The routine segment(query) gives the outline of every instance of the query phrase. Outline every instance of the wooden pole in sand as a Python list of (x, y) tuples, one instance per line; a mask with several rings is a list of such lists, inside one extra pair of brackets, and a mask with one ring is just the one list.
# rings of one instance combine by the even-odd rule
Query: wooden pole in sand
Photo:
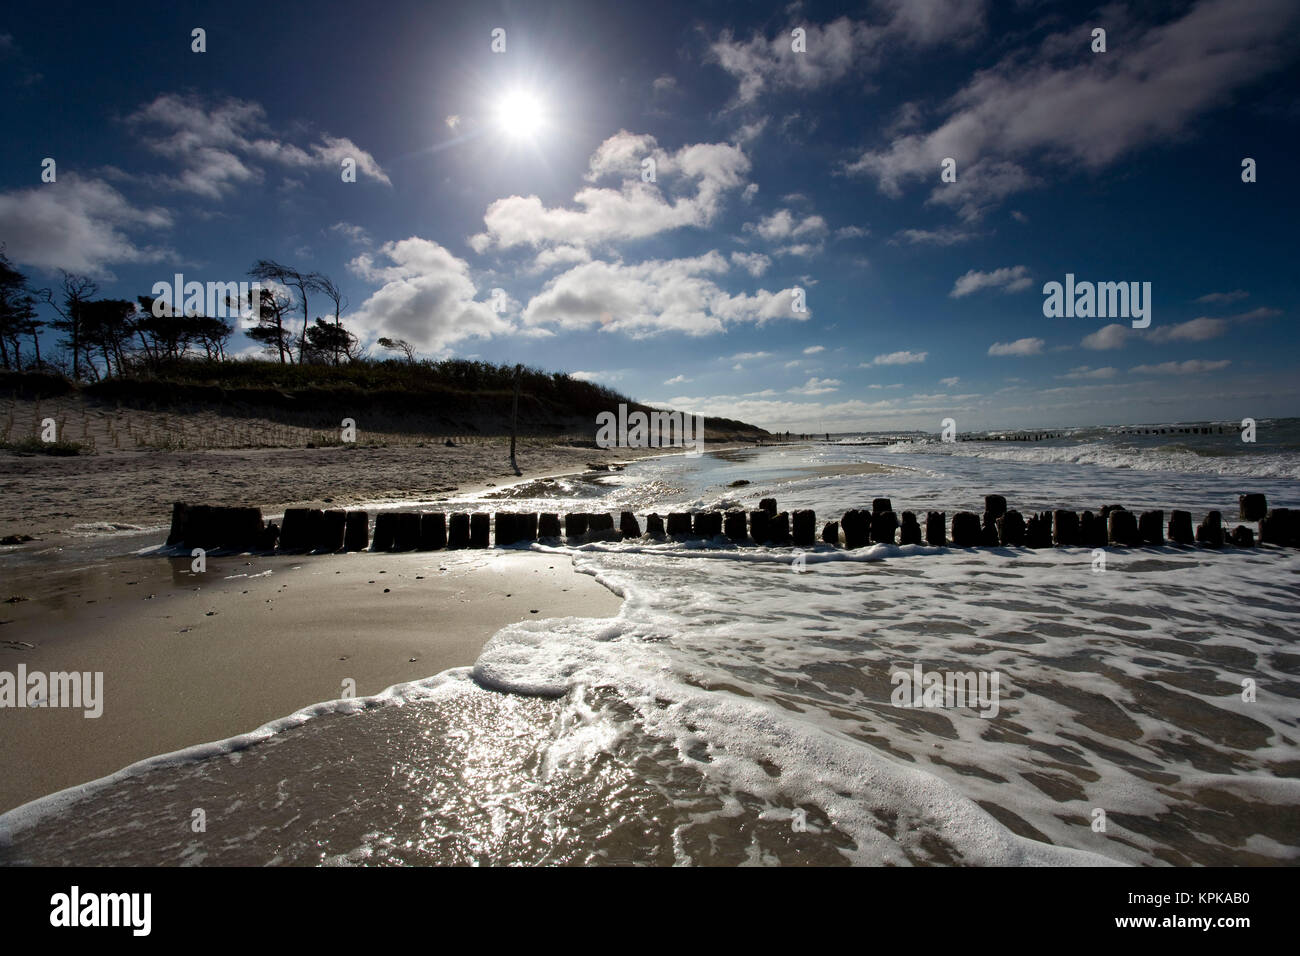
[(510, 445), (510, 464), (517, 476), (523, 474), (516, 463), (516, 442), (518, 405), (521, 381), (521, 375), (522, 365), (517, 363), (515, 371), (512, 411), (512, 425)]

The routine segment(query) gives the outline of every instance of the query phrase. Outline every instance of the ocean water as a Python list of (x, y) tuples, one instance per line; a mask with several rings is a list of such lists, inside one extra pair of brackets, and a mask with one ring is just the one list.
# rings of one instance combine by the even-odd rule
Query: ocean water
[[(599, 543), (553, 550), (626, 599), (617, 618), (528, 620), (499, 631), (474, 664), (363, 700), (326, 702), (242, 737), (159, 758), (0, 816), (0, 863), (300, 864), (1001, 864), (1274, 865), (1300, 861), (1300, 553), (1294, 550), (1108, 549), (1103, 570), (1090, 549), (963, 549), (881, 545), (857, 551), (738, 548), (721, 541)], [(897, 510), (981, 510), (983, 494), (1000, 493), (1022, 512), (1054, 507), (1221, 510), (1232, 527), (1238, 493), (1264, 492), (1274, 506), (1300, 506), (1300, 422), (1259, 422), (1259, 442), (1245, 445), (1236, 433), (1129, 435), (1118, 429), (1079, 429), (1053, 441), (864, 444), (881, 436), (836, 436), (829, 442), (642, 460), (614, 473), (532, 482), (449, 504), (487, 509), (654, 511), (744, 505), (775, 495), (782, 509), (813, 507), (822, 521), (888, 496)], [(969, 676), (978, 698), (917, 700), (896, 675)], [(191, 832), (193, 809), (206, 810), (207, 833)]]

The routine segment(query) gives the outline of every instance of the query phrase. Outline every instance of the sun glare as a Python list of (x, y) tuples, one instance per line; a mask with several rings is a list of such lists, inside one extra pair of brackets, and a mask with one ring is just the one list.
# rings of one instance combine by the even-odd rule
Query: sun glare
[(542, 104), (536, 96), (526, 91), (517, 90), (508, 94), (499, 102), (496, 112), (497, 125), (508, 135), (515, 138), (531, 138), (539, 132), (544, 123)]

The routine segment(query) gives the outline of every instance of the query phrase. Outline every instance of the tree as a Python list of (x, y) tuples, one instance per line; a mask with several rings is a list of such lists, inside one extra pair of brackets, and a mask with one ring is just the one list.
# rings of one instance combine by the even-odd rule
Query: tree
[(132, 335), (135, 305), (128, 300), (103, 299), (84, 302), (81, 307), (82, 319), (82, 333), (88, 366), (98, 375), (92, 354), (92, 348), (98, 348), (104, 363), (104, 377), (112, 376), (115, 364), (119, 374), (125, 371), (124, 345)]
[(300, 297), (303, 316), (302, 332), (298, 339), (299, 347), (298, 362), (302, 363), (303, 351), (306, 346), (306, 334), (310, 323), (308, 299), (308, 291), (323, 291), (321, 284), (321, 277), (314, 273), (304, 274), (295, 269), (270, 260), (258, 260), (249, 272), (250, 276), (261, 281), (269, 280), (297, 289)]
[(257, 324), (245, 330), (245, 334), (251, 339), (264, 345), (269, 351), (273, 350), (278, 353), (281, 364), (286, 364), (286, 356), (292, 362), (292, 334), (285, 326), (284, 319), (292, 305), (292, 300), (287, 296), (278, 293), (273, 289), (262, 288), (260, 292), (260, 299), (253, 310)]
[[(343, 354), (352, 359), (356, 343), (355, 337), (348, 334), (343, 334), (341, 323), (341, 311), (347, 306), (346, 298), (330, 278), (322, 274), (316, 273), (314, 277), (320, 291), (328, 297), (334, 304), (334, 325), (338, 333), (333, 339), (336, 349), (333, 353), (333, 364), (339, 365)], [(350, 338), (353, 347), (348, 348), (347, 343)]]
[(36, 296), (28, 286), (26, 278), (20, 271), (14, 268), (0, 246), (0, 358), (5, 368), (22, 369), (21, 348), (23, 337), (31, 335), (35, 351), (37, 368), (41, 365), (39, 346), (39, 332), (44, 323), (38, 319), (36, 309)]
[(98, 291), (98, 285), (89, 277), (60, 270), (62, 277), (61, 306), (50, 289), (42, 290), (43, 300), (57, 311), (61, 318), (50, 325), (66, 334), (62, 344), (71, 350), (72, 364), (72, 378), (80, 379), (80, 360), (83, 336), (83, 307)]
[(408, 362), (414, 364), (415, 360), (415, 348), (410, 343), (403, 339), (394, 339), (387, 337), (381, 337), (377, 339), (377, 344), (383, 348), (395, 351), (401, 351)]
[(306, 331), (306, 360), (314, 362), (331, 362), (335, 365), (339, 364), (339, 356), (344, 355), (351, 357), (357, 350), (357, 338), (340, 324), (331, 324), (318, 317), (314, 325)]

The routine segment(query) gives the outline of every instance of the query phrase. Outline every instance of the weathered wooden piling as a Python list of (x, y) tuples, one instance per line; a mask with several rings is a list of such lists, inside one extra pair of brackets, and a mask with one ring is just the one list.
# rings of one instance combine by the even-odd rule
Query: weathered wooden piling
[(1230, 541), (1234, 546), (1242, 548), (1254, 548), (1254, 534), (1253, 530), (1243, 525), (1239, 525), (1231, 532)]
[(899, 545), (918, 545), (922, 543), (922, 531), (914, 511), (903, 511), (899, 532)]
[(873, 499), (872, 506), (872, 513), (873, 515), (893, 510), (891, 500), (888, 498), (878, 497)]
[(765, 544), (771, 542), (771, 531), (770, 526), (773, 516), (765, 509), (750, 511), (750, 533), (753, 540), (756, 544)]
[(692, 517), (690, 513), (674, 512), (667, 515), (667, 534), (674, 537), (691, 535)]
[(1268, 510), (1266, 495), (1258, 493), (1239, 495), (1239, 519), (1246, 521), (1259, 521), (1265, 518)]
[(1071, 510), (1057, 509), (1052, 512), (1053, 520), (1053, 541), (1058, 546), (1076, 546), (1080, 544), (1079, 527), (1079, 517), (1077, 513)]
[(726, 512), (724, 518), (724, 527), (723, 532), (726, 537), (733, 542), (740, 543), (746, 541), (748, 537), (745, 511), (738, 509), (733, 509)]
[(277, 546), (280, 533), (279, 525), (274, 522), (268, 522), (264, 528), (262, 533), (259, 537), (257, 551), (269, 552), (274, 551)]
[(279, 545), (281, 552), (306, 552), (312, 550), (318, 536), (317, 532), (324, 515), (319, 509), (301, 508), (285, 509)]
[(177, 501), (173, 503), (170, 531), (165, 543), (168, 547), (185, 543), (185, 531), (190, 508), (188, 503)]
[(941, 547), (946, 545), (946, 512), (929, 511), (927, 515), (925, 538), (928, 545)]
[(1295, 543), (1292, 537), (1292, 529), (1291, 510), (1284, 508), (1274, 508), (1267, 511), (1265, 517), (1260, 523), (1260, 540), (1261, 544), (1284, 546), (1290, 545)]
[(1143, 511), (1138, 517), (1138, 533), (1142, 542), (1147, 545), (1159, 547), (1165, 545), (1164, 526), (1164, 510)]
[(1010, 510), (998, 517), (996, 524), (999, 535), (999, 543), (1003, 546), (1022, 546), (1026, 539), (1026, 531), (1025, 522), (1021, 514), (1014, 510)]
[(813, 547), (816, 542), (816, 520), (815, 511), (808, 509), (801, 509), (793, 512), (791, 519), (791, 537), (795, 547)]
[(788, 546), (791, 542), (790, 520), (788, 512), (782, 511), (771, 517), (769, 524), (769, 531), (771, 543), (777, 546)]
[(394, 550), (396, 537), (396, 513), (391, 511), (382, 511), (376, 514), (371, 550), (377, 552)]
[[(448, 527), (448, 549), (452, 550), (465, 549), (470, 546), (470, 517), (468, 513), (457, 512), (449, 514), (447, 519)], [(377, 518), (376, 525), (376, 538), (378, 538), (379, 530), (379, 523)]]
[(322, 553), (335, 553), (344, 549), (346, 517), (346, 511), (342, 510), (331, 509), (323, 511), (321, 520), (317, 528), (318, 534), (311, 550)]
[(608, 532), (614, 530), (614, 523), (612, 515), (608, 512), (588, 513), (588, 534), (595, 532)]
[(445, 513), (441, 512), (422, 513), (420, 520), (419, 539), (418, 549), (422, 551), (443, 550), (447, 545), (447, 526)]
[(1052, 512), (1046, 511), (1039, 513), (1031, 514), (1025, 520), (1025, 546), (1035, 549), (1043, 549), (1052, 547)]
[(663, 517), (656, 513), (652, 513), (647, 516), (646, 523), (646, 535), (653, 538), (664, 538), (666, 535)]
[(856, 549), (867, 546), (869, 540), (870, 522), (870, 513), (857, 509), (851, 509), (843, 514), (840, 523), (844, 538), (844, 545), (846, 549)]
[(1173, 510), (1170, 514), (1168, 529), (1168, 538), (1176, 544), (1184, 546), (1190, 546), (1194, 544), (1194, 537), (1191, 513), (1183, 510)]
[(561, 526), (559, 513), (541, 513), (539, 517), (538, 534), (539, 539), (555, 541), (561, 537)]
[[(871, 538), (874, 543), (895, 544), (898, 522), (895, 512), (891, 510), (879, 510), (873, 512), (871, 520)], [(888, 503), (888, 499), (876, 499), (876, 501), (883, 501)]]
[(696, 512), (692, 517), (692, 531), (695, 536), (710, 540), (722, 534), (723, 524), (723, 513), (715, 510)]
[(1136, 547), (1141, 545), (1142, 540), (1139, 534), (1136, 514), (1120, 507), (1108, 511), (1107, 515), (1108, 525), (1108, 536), (1110, 544), (1126, 547)]
[(771, 516), (775, 516), (777, 512), (777, 502), (775, 498), (764, 498), (760, 500), (759, 509), (767, 512)]
[(588, 529), (588, 517), (585, 513), (573, 512), (565, 515), (565, 538), (570, 541), (575, 541), (584, 537)]
[(1107, 547), (1108, 542), (1108, 530), (1105, 523), (1100, 516), (1086, 509), (1080, 516), (1079, 529), (1079, 539), (1082, 546), (1095, 549)]
[(470, 513), (469, 538), (469, 547), (475, 549), (484, 549), (490, 547), (490, 529), (491, 519), (489, 513), (479, 512)]
[(980, 519), (975, 513), (966, 511), (954, 513), (951, 532), (953, 545), (957, 547), (976, 547), (980, 541)]
[(344, 551), (365, 551), (369, 545), (369, 516), (367, 512), (362, 510), (350, 510), (345, 514)]
[(985, 508), (985, 514), (990, 516), (995, 521), (1007, 512), (1007, 502), (1005, 496), (993, 494), (984, 496)]
[(821, 538), (824, 543), (838, 547), (840, 543), (840, 530), (839, 523), (835, 521), (826, 522), (823, 528)]
[(619, 529), (624, 538), (637, 538), (641, 537), (641, 530), (640, 525), (633, 512), (627, 511), (622, 511), (620, 515), (620, 520)]
[(1224, 536), (1221, 512), (1215, 510), (1207, 513), (1206, 517), (1198, 526), (1196, 532), (1196, 543), (1209, 547), (1218, 548), (1224, 545)]
[(417, 512), (399, 512), (396, 516), (396, 522), (394, 532), (394, 550), (403, 552), (416, 550), (419, 546), (421, 519), (421, 514)]

